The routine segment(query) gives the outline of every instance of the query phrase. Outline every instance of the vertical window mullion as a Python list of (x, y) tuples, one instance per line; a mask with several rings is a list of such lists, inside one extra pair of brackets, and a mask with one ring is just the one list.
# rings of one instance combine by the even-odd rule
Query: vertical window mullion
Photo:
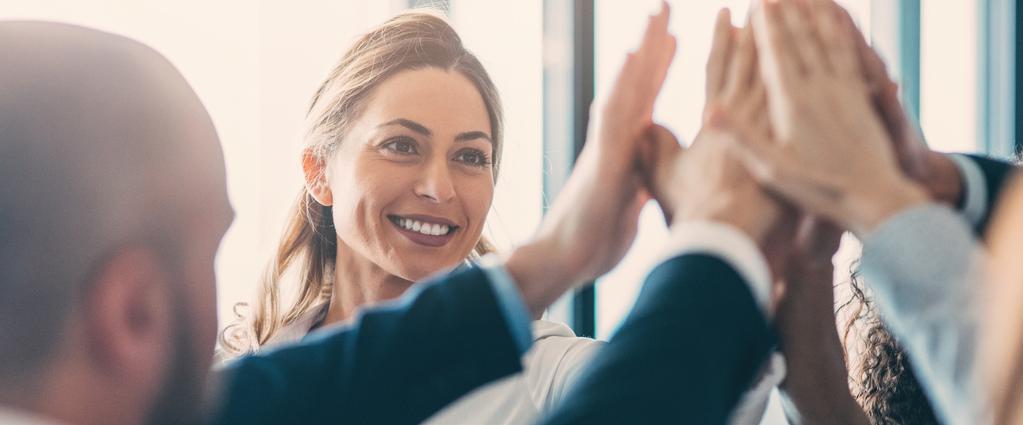
[[(595, 89), (594, 30), (594, 0), (589, 0), (544, 1), (544, 156), (547, 162), (544, 178), (545, 209), (555, 199), (570, 174), (576, 158), (584, 146), (589, 122), (589, 112)], [(570, 299), (560, 302), (551, 309), (551, 318), (568, 321), (578, 336), (593, 336), (595, 332), (595, 289), (589, 284), (573, 292)]]

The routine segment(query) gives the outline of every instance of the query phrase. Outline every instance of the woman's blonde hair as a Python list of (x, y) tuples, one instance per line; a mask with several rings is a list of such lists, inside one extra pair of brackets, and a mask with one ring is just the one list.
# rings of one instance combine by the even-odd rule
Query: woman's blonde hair
[[(483, 99), (490, 119), (493, 144), (493, 172), (496, 181), (501, 156), (502, 136), (502, 110), (496, 88), (478, 59), (464, 47), (459, 36), (443, 17), (431, 11), (414, 10), (402, 13), (357, 39), (313, 96), (307, 115), (305, 139), (310, 151), (326, 161), (333, 154), (363, 110), (374, 88), (390, 77), (402, 71), (432, 67), (459, 72), (475, 84)], [(220, 342), (227, 354), (239, 354), (253, 350), (264, 344), (282, 328), (329, 299), (333, 289), (336, 237), (330, 207), (320, 204), (303, 188), (294, 207), (275, 255), (261, 279), (260, 292), (250, 318), (240, 313), (237, 321), (222, 332)], [(297, 298), (286, 308), (281, 307), (281, 286), (284, 276), (290, 272), (298, 272)], [(479, 257), (494, 250), (485, 238), (480, 238), (470, 257)]]

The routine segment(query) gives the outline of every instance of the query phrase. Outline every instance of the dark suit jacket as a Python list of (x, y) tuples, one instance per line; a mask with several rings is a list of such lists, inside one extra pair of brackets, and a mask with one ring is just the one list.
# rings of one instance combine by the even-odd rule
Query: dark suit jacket
[(355, 424), (375, 423), (402, 424), (418, 423), (476, 387), (521, 370), (520, 356), (485, 273), (477, 269), (465, 269), (423, 284), (421, 293), (409, 295), (396, 305), (368, 310), (348, 327), (312, 335), (296, 345), (239, 359), (223, 371), (226, 384), (214, 424)]
[(717, 257), (689, 253), (663, 263), (649, 274), (634, 308), (612, 340), (598, 354), (562, 404), (546, 420), (546, 424), (607, 424), (651, 423), (724, 424), (769, 354), (775, 339), (747, 284), (733, 268)]

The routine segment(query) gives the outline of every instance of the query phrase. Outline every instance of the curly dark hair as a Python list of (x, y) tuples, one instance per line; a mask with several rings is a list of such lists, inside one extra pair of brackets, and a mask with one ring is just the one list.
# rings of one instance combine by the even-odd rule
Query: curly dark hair
[[(853, 307), (851, 319), (847, 322), (842, 339), (847, 348), (852, 344), (861, 344), (860, 369), (849, 377), (858, 387), (854, 395), (873, 425), (936, 425), (940, 423), (921, 385), (916, 378), (909, 358), (894, 335), (889, 331), (875, 309), (858, 269), (858, 264), (853, 264), (850, 283), (851, 297), (839, 309)], [(854, 326), (859, 323), (862, 330), (854, 336)]]

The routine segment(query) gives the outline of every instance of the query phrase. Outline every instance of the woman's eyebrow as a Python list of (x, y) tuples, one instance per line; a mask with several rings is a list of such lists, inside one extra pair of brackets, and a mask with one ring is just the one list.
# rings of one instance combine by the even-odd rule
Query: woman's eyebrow
[(489, 142), (494, 143), (493, 142), (489, 135), (482, 131), (471, 131), (467, 132), (461, 133), (455, 138), (455, 142), (462, 142), (479, 139), (484, 139)]
[[(378, 125), (379, 128), (397, 125), (405, 127), (415, 132), (427, 137), (432, 136), (432, 131), (422, 124), (409, 119), (402, 118), (398, 118)], [(493, 143), (492, 139), (486, 132), (480, 131), (470, 131), (461, 133), (455, 137), (455, 142), (462, 142), (480, 139), (488, 140), (488, 142)]]
[(378, 128), (380, 128), (395, 125), (399, 125), (407, 128), (415, 132), (428, 137), (432, 135), (432, 133), (428, 128), (421, 124), (411, 120), (403, 118), (398, 118), (379, 125), (378, 124)]

